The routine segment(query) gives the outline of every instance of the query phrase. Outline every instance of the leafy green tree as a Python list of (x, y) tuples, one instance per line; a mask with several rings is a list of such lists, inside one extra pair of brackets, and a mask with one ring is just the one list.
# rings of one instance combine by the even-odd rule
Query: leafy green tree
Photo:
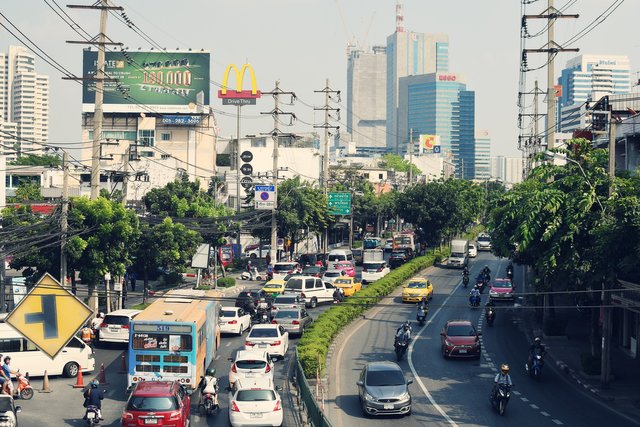
[(226, 215), (230, 213), (229, 209), (216, 201), (212, 191), (201, 191), (199, 179), (193, 182), (189, 181), (188, 176), (184, 175), (162, 188), (156, 188), (149, 191), (144, 197), (143, 201), (148, 212), (154, 215), (165, 217), (167, 216), (177, 218), (213, 218)]
[(32, 201), (40, 201), (44, 200), (41, 193), (41, 189), (39, 183), (34, 182), (30, 181), (26, 181), (21, 183), (15, 191), (15, 196), (8, 199), (12, 203), (18, 203)]
[(19, 157), (15, 160), (9, 163), (11, 165), (38, 166), (52, 167), (53, 168), (61, 166), (61, 158), (56, 155), (39, 155), (27, 154)]
[(418, 176), (423, 172), (414, 164), (410, 165), (409, 161), (403, 159), (400, 155), (394, 154), (387, 154), (382, 157), (382, 160), (378, 163), (379, 167), (400, 172), (408, 172), (412, 165), (412, 172), (413, 176)]

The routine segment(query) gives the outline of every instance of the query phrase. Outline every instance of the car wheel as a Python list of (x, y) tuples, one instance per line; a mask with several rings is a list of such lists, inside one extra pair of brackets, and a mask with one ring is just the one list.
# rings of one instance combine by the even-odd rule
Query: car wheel
[(79, 365), (75, 362), (69, 362), (64, 366), (63, 371), (63, 375), (70, 378), (78, 376), (79, 368), (80, 370)]
[(250, 259), (256, 259), (257, 257), (258, 256), (254, 253), (253, 253), (251, 254), (250, 255)]
[(312, 298), (311, 301), (311, 308), (315, 308), (317, 307), (317, 303), (318, 303), (316, 298)]

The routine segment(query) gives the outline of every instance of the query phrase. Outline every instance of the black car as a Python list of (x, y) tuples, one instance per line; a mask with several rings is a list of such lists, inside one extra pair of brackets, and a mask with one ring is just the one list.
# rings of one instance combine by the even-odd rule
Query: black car
[(235, 307), (245, 307), (252, 299), (256, 308), (259, 307), (259, 304), (266, 304), (266, 307), (270, 309), (273, 299), (272, 295), (265, 292), (261, 289), (251, 289), (241, 292), (237, 297), (235, 303)]
[(319, 262), (326, 266), (327, 255), (323, 253), (309, 253), (300, 255), (300, 256), (298, 261), (300, 265), (305, 266), (315, 266)]
[(318, 277), (322, 277), (327, 268), (319, 266), (311, 265), (309, 266), (305, 266), (302, 270), (302, 275), (309, 276)]
[(396, 268), (407, 262), (410, 258), (408, 252), (404, 250), (394, 250), (391, 254), (389, 260), (389, 266), (392, 268)]

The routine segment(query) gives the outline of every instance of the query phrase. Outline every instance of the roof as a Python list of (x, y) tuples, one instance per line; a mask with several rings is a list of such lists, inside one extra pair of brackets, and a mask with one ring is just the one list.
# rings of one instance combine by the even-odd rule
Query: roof
[(239, 350), (236, 352), (235, 361), (240, 360), (253, 360), (257, 359), (268, 360), (268, 353), (264, 350), (259, 350)]
[(193, 321), (196, 317), (193, 312), (201, 311), (203, 315), (207, 306), (213, 302), (213, 297), (221, 297), (220, 293), (216, 291), (200, 291), (188, 289), (181, 289), (167, 292), (163, 297), (158, 299), (140, 313), (134, 320), (134, 322), (145, 321), (167, 321), (172, 322)]
[(145, 381), (143, 382), (138, 382), (132, 394), (132, 395), (141, 396), (147, 396), (168, 395), (172, 394), (173, 388), (175, 381)]
[(449, 320), (448, 319), (447, 324), (452, 325), (472, 325), (473, 327), (473, 323), (471, 321), (467, 320)]
[(127, 309), (120, 309), (105, 314), (105, 316), (109, 315), (110, 316), (114, 316), (119, 315), (131, 317), (141, 312), (141, 310)]
[(237, 379), (235, 386), (236, 390), (245, 389), (269, 389), (274, 390), (274, 385), (272, 379), (268, 377), (256, 377), (254, 378), (241, 378)]
[(388, 370), (392, 369), (402, 371), (402, 370), (398, 364), (394, 362), (388, 361), (377, 361), (375, 362), (371, 362), (367, 363), (367, 369), (370, 371), (377, 371)]

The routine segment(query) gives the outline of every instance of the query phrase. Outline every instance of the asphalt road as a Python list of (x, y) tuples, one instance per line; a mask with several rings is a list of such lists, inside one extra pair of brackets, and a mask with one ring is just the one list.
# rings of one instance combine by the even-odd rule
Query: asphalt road
[[(410, 387), (413, 397), (413, 412), (410, 417), (370, 419), (363, 417), (358, 401), (356, 379), (365, 362), (380, 360), (395, 360), (393, 349), (393, 336), (396, 328), (406, 319), (415, 319), (415, 305), (401, 305), (397, 292), (369, 313), (366, 319), (357, 321), (344, 336), (335, 353), (330, 368), (328, 414), (334, 426), (388, 425), (392, 423), (405, 426), (426, 425), (503, 426), (541, 426), (570, 425), (591, 426), (614, 425), (618, 426), (635, 425), (632, 421), (606, 408), (597, 400), (570, 383), (549, 364), (545, 365), (542, 379), (538, 382), (528, 377), (524, 369), (529, 344), (522, 330), (524, 326), (519, 316), (524, 310), (516, 303), (501, 303), (493, 328), (485, 326), (483, 309), (471, 309), (468, 305), (468, 289), (462, 288), (460, 271), (431, 268), (424, 272), (434, 284), (435, 294), (428, 316), (428, 323), (420, 329), (414, 324), (414, 339), (407, 358), (399, 363), (408, 379), (415, 379)], [(451, 319), (465, 319), (473, 321), (482, 333), (483, 352), (480, 360), (445, 360), (441, 354), (439, 334), (445, 322)], [(515, 387), (505, 415), (501, 416), (492, 410), (488, 398), (494, 376), (501, 363), (509, 363)], [(472, 280), (486, 263), (490, 266), (493, 276), (504, 277), (507, 261), (481, 252), (470, 264)], [(516, 268), (516, 283), (522, 283), (521, 270)], [(486, 289), (483, 296), (483, 305), (489, 296)]]

